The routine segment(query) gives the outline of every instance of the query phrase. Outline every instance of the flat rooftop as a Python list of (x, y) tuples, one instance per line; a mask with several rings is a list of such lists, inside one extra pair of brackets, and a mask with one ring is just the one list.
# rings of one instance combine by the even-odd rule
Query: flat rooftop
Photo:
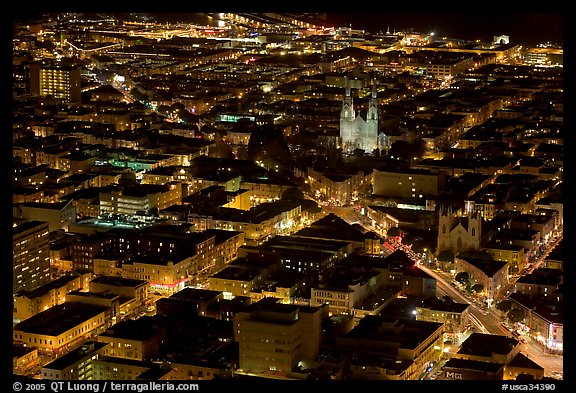
[(489, 334), (474, 332), (463, 342), (458, 352), (458, 354), (480, 356), (490, 358), (495, 354), (506, 355), (510, 353), (519, 343), (519, 341), (513, 338), (502, 335)]
[(51, 336), (58, 336), (90, 319), (108, 310), (108, 307), (77, 302), (66, 302), (62, 304), (54, 306), (19, 323), (14, 327), (14, 331), (21, 331), (26, 333)]
[(45, 365), (43, 368), (47, 369), (56, 370), (61, 370), (65, 369), (86, 358), (90, 356), (104, 347), (109, 344), (93, 341), (88, 341), (79, 347), (61, 356)]
[(436, 332), (443, 325), (441, 323), (422, 321), (418, 321), (414, 319), (391, 316), (381, 314), (376, 316), (368, 315), (362, 318), (357, 326), (347, 333), (344, 337), (351, 339), (356, 339), (362, 341), (369, 341), (388, 342), (399, 348), (412, 350), (417, 348), (423, 342)]

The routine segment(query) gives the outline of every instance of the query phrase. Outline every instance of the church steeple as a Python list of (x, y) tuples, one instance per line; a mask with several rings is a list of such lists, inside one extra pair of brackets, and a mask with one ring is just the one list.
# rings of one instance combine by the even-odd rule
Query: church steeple
[(355, 113), (353, 103), (353, 99), (347, 77), (345, 77), (345, 95), (343, 101), (341, 113), (341, 119), (347, 119), (351, 120), (355, 118)]
[(370, 97), (366, 120), (369, 121), (378, 122), (378, 110), (377, 91), (375, 83), (372, 88), (371, 99)]

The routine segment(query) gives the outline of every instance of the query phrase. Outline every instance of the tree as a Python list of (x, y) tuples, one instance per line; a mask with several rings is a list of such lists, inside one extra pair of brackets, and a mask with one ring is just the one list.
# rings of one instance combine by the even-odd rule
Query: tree
[(145, 101), (149, 100), (149, 97), (140, 91), (140, 89), (134, 88), (132, 88), (130, 92), (130, 95), (135, 99), (139, 101)]
[(442, 262), (454, 262), (454, 255), (452, 251), (450, 250), (443, 250), (436, 256), (437, 261)]
[(263, 126), (261, 127), (255, 127), (251, 133), (250, 139), (247, 147), (248, 155), (248, 159), (255, 161), (261, 161), (265, 163), (266, 167), (273, 169), (277, 169), (284, 172), (290, 166), (292, 159), (291, 153), (283, 137), (282, 130), (278, 127)]
[(520, 308), (512, 308), (507, 314), (507, 316), (510, 321), (510, 322), (515, 323), (520, 322), (524, 320), (526, 316), (524, 310)]
[(304, 199), (304, 195), (300, 188), (296, 187), (291, 187), (287, 189), (281, 194), (281, 199), (284, 200), (299, 200)]
[(456, 281), (461, 283), (465, 285), (467, 285), (470, 279), (469, 274), (466, 272), (460, 272), (456, 274), (455, 279)]
[(388, 237), (396, 237), (401, 235), (400, 231), (398, 227), (390, 227), (387, 231), (386, 233)]
[(398, 140), (393, 143), (392, 144), (388, 152), (388, 154), (391, 158), (408, 163), (410, 163), (413, 158), (421, 157), (425, 151), (426, 146), (424, 141), (420, 138), (411, 143), (404, 140)]
[(471, 289), (473, 291), (477, 293), (479, 293), (483, 292), (484, 288), (485, 287), (481, 284), (474, 284)]
[(416, 253), (423, 253), (424, 251), (424, 249), (429, 249), (428, 245), (425, 240), (424, 240), (420, 238), (416, 238), (412, 244), (412, 251)]
[(193, 114), (187, 110), (184, 104), (180, 103), (175, 103), (171, 105), (171, 107), (172, 111), (176, 112), (177, 115), (179, 119), (181, 119), (184, 123), (196, 125), (199, 121), (199, 116), (194, 114)]
[(388, 154), (391, 158), (398, 159), (406, 159), (411, 156), (410, 145), (407, 141), (402, 140), (398, 140), (391, 144)]
[(416, 240), (416, 236), (412, 234), (408, 233), (402, 238), (402, 244), (407, 245), (411, 245)]
[(506, 299), (501, 301), (496, 304), (496, 308), (501, 311), (503, 312), (507, 312), (511, 310), (512, 306), (512, 302), (510, 300)]
[(161, 114), (164, 115), (168, 115), (171, 111), (171, 107), (163, 104), (158, 106), (156, 111)]

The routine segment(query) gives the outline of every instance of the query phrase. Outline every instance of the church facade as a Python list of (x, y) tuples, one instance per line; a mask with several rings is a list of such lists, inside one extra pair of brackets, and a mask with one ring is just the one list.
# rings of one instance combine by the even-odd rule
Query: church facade
[(340, 117), (340, 136), (342, 149), (343, 153), (350, 154), (356, 149), (364, 150), (365, 153), (372, 154), (375, 149), (382, 149), (386, 144), (386, 139), (384, 134), (378, 132), (378, 112), (377, 93), (374, 85), (365, 118), (363, 118), (355, 111), (352, 93), (350, 88), (346, 86)]
[(437, 253), (446, 250), (451, 250), (455, 256), (462, 251), (475, 250), (479, 250), (481, 246), (482, 234), (482, 223), (483, 219), (480, 214), (476, 212), (467, 214), (463, 216), (459, 216), (453, 213), (451, 207), (442, 207), (439, 212), (439, 222), (437, 242)]

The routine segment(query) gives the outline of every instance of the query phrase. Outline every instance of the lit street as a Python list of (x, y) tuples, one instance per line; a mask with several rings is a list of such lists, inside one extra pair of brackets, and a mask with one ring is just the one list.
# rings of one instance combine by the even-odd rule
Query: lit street
[(575, 373), (564, 374), (564, 294), (567, 287), (563, 239), (564, 199), (564, 90), (562, 13), (501, 14), (494, 6), (488, 19), (466, 11), (460, 14), (276, 12), (145, 13), (85, 12), (16, 12), (12, 21), (11, 82), (12, 294), (12, 390), (105, 390), (111, 379), (115, 390), (154, 389), (197, 390), (200, 381), (248, 382), (273, 381), (488, 381), (502, 384), (496, 390), (552, 390)]
[[(493, 307), (489, 308), (481, 307), (464, 293), (449, 283), (454, 280), (449, 273), (433, 270), (419, 263), (419, 268), (436, 279), (438, 298), (448, 294), (455, 302), (470, 304), (471, 319), (478, 332), (490, 334), (505, 335), (513, 337), (512, 332), (503, 326), (504, 316)], [(545, 375), (557, 378), (563, 374), (563, 356), (545, 353), (540, 345), (526, 335), (523, 339), (521, 352), (545, 369)], [(376, 231), (353, 207), (322, 206), (322, 209), (328, 213), (333, 212), (351, 224), (358, 222), (367, 230)], [(562, 238), (560, 230), (560, 234), (556, 239), (538, 259), (534, 264), (535, 268), (541, 264), (548, 254), (559, 242)], [(408, 256), (416, 261), (421, 258), (411, 251), (409, 247), (398, 243), (390, 242), (395, 247), (404, 249)]]

